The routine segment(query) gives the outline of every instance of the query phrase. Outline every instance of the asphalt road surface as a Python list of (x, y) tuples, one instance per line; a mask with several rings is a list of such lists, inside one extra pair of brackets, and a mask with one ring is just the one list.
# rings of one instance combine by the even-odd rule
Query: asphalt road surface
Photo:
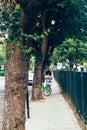
[(4, 77), (0, 77), (0, 130), (2, 130), (2, 124), (3, 116), (4, 104), (4, 91), (5, 85), (5, 81)]
[(4, 93), (0, 92), (0, 130), (2, 130), (2, 124), (3, 116), (4, 104)]

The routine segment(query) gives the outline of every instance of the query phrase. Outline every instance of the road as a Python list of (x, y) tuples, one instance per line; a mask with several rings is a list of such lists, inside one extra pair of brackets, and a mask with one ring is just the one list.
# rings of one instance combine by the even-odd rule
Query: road
[(4, 93), (0, 93), (0, 130), (3, 128), (1, 128), (2, 126), (2, 122), (3, 116), (4, 104)]
[(0, 77), (0, 130), (3, 128), (1, 128), (2, 126), (2, 122), (3, 116), (4, 104), (4, 91), (5, 85), (5, 81), (4, 77)]
[(0, 92), (3, 92), (5, 87), (5, 77), (0, 77)]

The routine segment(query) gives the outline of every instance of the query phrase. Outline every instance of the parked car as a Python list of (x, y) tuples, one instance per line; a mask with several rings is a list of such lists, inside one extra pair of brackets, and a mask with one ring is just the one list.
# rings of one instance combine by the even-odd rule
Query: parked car
[(28, 80), (28, 85), (32, 85), (33, 84), (33, 80)]
[(32, 85), (33, 83), (34, 72), (33, 71), (29, 71), (28, 76), (28, 85)]

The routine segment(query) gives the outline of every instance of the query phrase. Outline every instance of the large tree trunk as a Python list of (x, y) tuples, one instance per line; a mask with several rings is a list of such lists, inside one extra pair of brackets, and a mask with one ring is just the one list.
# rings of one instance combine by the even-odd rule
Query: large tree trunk
[(26, 61), (24, 60), (24, 56), (23, 56), (19, 47), (14, 46), (14, 50), (13, 47), (11, 44), (8, 44), (7, 49), (7, 64), (6, 68), (5, 85), (5, 102), (4, 115), (3, 126), (2, 130), (25, 130), (25, 103), (27, 88), (28, 84), (27, 80), (28, 82), (28, 65)]

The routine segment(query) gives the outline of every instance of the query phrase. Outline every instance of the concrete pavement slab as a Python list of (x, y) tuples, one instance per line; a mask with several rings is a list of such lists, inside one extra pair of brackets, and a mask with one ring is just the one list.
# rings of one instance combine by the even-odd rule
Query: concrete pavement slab
[(54, 79), (53, 78), (52, 87), (52, 93), (49, 97), (45, 97), (45, 99), (40, 101), (34, 102), (30, 101), (30, 118), (26, 120), (26, 122), (25, 126), (26, 130), (82, 130), (78, 123), (78, 122), (75, 117), (73, 112), (68, 104), (61, 93), (60, 89), (58, 85)]

